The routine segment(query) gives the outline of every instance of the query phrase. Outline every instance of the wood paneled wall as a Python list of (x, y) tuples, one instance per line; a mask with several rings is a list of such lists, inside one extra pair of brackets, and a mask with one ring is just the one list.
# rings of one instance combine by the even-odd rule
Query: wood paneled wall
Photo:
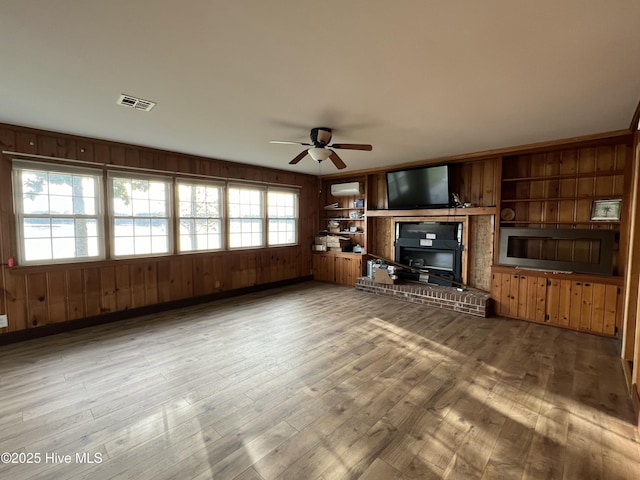
[(300, 201), (299, 245), (291, 246), (209, 253), (200, 253), (61, 265), (8, 268), (6, 260), (11, 257), (17, 258), (15, 225), (11, 183), (11, 157), (4, 155), (0, 158), (0, 255), (2, 264), (0, 282), (0, 313), (8, 313), (10, 327), (0, 329), (0, 333), (10, 332), (156, 304), (308, 276), (311, 272), (311, 249), (318, 222), (316, 177), (206, 158), (7, 125), (0, 125), (0, 150), (117, 165), (191, 174), (301, 186)]

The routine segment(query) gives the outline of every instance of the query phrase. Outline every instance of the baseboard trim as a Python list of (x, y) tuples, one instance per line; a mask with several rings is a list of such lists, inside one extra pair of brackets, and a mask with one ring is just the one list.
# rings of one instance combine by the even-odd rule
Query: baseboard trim
[(119, 321), (136, 317), (199, 304), (243, 295), (313, 280), (313, 275), (301, 277), (236, 289), (195, 297), (129, 309), (76, 320), (42, 326), (0, 335), (0, 346), (34, 339), (80, 329)]

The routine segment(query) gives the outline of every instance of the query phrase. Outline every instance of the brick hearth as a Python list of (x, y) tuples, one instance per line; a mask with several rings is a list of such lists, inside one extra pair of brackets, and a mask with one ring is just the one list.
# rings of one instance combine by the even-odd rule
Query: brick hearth
[(490, 312), (490, 294), (471, 289), (465, 289), (462, 293), (455, 288), (409, 282), (402, 282), (392, 285), (376, 283), (367, 277), (358, 277), (356, 281), (356, 289), (372, 294), (386, 296), (410, 302), (422, 304), (483, 317), (487, 317)]

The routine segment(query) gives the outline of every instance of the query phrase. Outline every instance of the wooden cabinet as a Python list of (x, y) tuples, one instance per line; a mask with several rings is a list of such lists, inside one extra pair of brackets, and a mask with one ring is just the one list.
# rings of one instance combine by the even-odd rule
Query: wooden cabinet
[(315, 280), (353, 286), (355, 285), (356, 278), (363, 275), (363, 256), (358, 254), (348, 253), (329, 252), (327, 253), (314, 253), (313, 258), (313, 272)]
[(622, 312), (621, 305), (621, 287), (623, 279), (619, 277), (603, 277), (510, 269), (505, 267), (493, 267), (492, 272), (491, 295), (494, 301), (496, 313), (505, 316), (609, 336), (616, 335), (616, 326), (620, 325)]

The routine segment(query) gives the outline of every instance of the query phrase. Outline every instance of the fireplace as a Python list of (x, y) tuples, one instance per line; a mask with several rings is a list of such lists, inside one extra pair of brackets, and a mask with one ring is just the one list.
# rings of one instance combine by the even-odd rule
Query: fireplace
[(403, 278), (414, 280), (424, 279), (428, 275), (428, 282), (440, 285), (451, 286), (456, 282), (461, 282), (462, 260), (462, 223), (456, 222), (398, 222), (396, 226), (395, 253), (395, 262), (411, 267), (413, 271), (408, 270), (399, 273)]

